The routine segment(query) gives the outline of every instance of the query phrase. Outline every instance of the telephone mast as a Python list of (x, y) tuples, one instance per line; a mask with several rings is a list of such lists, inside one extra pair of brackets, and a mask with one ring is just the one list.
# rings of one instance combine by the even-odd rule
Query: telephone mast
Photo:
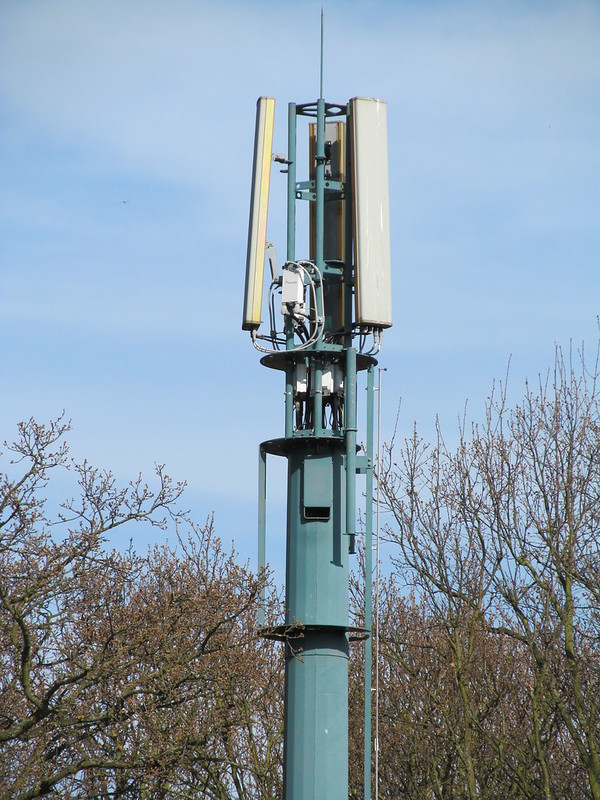
[[(284, 623), (265, 628), (263, 607), (259, 621), (265, 636), (283, 641), (285, 648), (284, 800), (348, 800), (348, 642), (355, 637), (365, 641), (365, 798), (371, 798), (371, 617), (374, 369), (384, 330), (392, 325), (389, 226), (386, 106), (383, 100), (355, 97), (345, 104), (327, 103), (321, 96), (316, 102), (288, 105), (288, 150), (285, 156), (272, 154), (275, 99), (262, 96), (257, 102), (256, 126), (243, 321), (264, 366), (281, 371), (285, 379), (285, 435), (262, 442), (259, 449), (259, 569), (265, 565), (266, 471), (267, 454), (287, 458), (286, 594)], [(355, 554), (357, 474), (365, 474), (366, 515), (365, 520), (365, 622), (360, 630), (349, 625), (349, 559)], [(287, 172), (287, 253), (280, 273), (273, 246), (266, 241), (271, 161), (281, 162)], [(367, 424), (365, 451), (357, 452), (357, 376), (366, 372)], [(296, 209), (300, 202), (309, 202), (309, 254), (296, 253)], [(299, 180), (296, 143), (299, 121), (308, 121), (309, 155), (306, 180)], [(269, 324), (261, 327), (266, 254), (270, 265), (270, 283), (265, 287)]]

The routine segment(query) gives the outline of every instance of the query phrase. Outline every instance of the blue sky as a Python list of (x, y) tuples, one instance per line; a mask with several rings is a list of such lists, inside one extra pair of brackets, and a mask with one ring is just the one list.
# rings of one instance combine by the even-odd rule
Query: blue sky
[[(198, 520), (215, 511), (217, 531), (248, 557), (254, 557), (256, 529), (256, 454), (259, 441), (282, 434), (282, 376), (264, 369), (240, 326), (256, 97), (264, 93), (277, 99), (275, 151), (286, 151), (286, 103), (314, 101), (318, 95), (320, 2), (248, 2), (5, 0), (0, 5), (0, 352), (2, 363), (0, 439), (13, 437), (17, 421), (33, 415), (42, 421), (65, 410), (72, 421), (72, 455), (112, 469), (122, 480), (164, 462), (173, 476), (189, 481), (187, 501)], [(503, 378), (511, 358), (510, 393), (518, 399), (526, 376), (533, 379), (551, 363), (555, 343), (597, 342), (600, 284), (600, 8), (595, 2), (325, 2), (325, 99), (340, 103), (355, 95), (383, 97), (388, 103), (394, 326), (383, 339), (383, 431), (391, 434), (400, 397), (399, 435), (411, 434), (413, 420), (430, 437), (437, 413), (449, 439), (467, 400), (472, 417), (480, 415), (494, 379)], [(285, 239), (284, 178), (273, 170), (269, 233), (282, 259)], [(285, 520), (282, 471), (276, 469), (272, 484), (270, 532), (277, 560)]]

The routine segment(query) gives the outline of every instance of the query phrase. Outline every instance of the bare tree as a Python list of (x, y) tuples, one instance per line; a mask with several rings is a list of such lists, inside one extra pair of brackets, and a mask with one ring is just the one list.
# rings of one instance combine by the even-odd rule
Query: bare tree
[[(558, 350), (554, 369), (535, 391), (527, 388), (524, 402), (511, 410), (502, 391), (491, 396), (484, 426), (474, 426), (469, 437), (463, 424), (457, 449), (448, 449), (440, 433), (432, 447), (415, 435), (400, 448), (388, 447), (380, 476), (382, 491), (394, 521), (387, 533), (398, 549), (393, 562), (417, 604), (405, 618), (416, 630), (402, 639), (394, 634), (399, 624), (390, 624), (389, 657), (397, 666), (399, 682), (410, 675), (414, 685), (426, 662), (434, 669), (425, 682), (429, 707), (434, 710), (438, 732), (445, 732), (448, 769), (447, 777), (421, 794), (406, 790), (409, 797), (600, 797), (598, 749), (600, 679), (599, 618), (600, 425), (597, 362), (589, 372), (583, 357), (566, 361)], [(413, 724), (423, 724), (428, 716), (419, 709)], [(445, 674), (447, 682), (436, 691)]]
[[(64, 436), (69, 427), (60, 419), (45, 427), (32, 420), (20, 426), (18, 442), (7, 448), (14, 461), (0, 480), (0, 747), (3, 766), (0, 795), (21, 800), (47, 796), (99, 798), (271, 798), (280, 781), (280, 709), (271, 705), (269, 692), (281, 671), (276, 655), (256, 639), (256, 610), (261, 581), (222, 549), (210, 522), (198, 528), (177, 507), (183, 488), (157, 467), (157, 488), (151, 488), (139, 478), (122, 488), (110, 473), (69, 462)], [(159, 546), (146, 553), (106, 551), (103, 539), (109, 530), (136, 522), (176, 529), (177, 547)], [(63, 504), (56, 520), (47, 518), (45, 492), (53, 470), (68, 467), (76, 476), (80, 495)], [(264, 677), (272, 678), (267, 692)]]

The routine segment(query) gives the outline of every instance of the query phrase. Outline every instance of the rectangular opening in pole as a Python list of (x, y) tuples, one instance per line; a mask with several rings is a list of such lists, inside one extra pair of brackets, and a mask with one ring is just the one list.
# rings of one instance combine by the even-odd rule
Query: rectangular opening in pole
[(303, 465), (303, 504), (304, 518), (308, 520), (329, 520), (333, 501), (333, 468), (330, 456), (309, 455), (305, 457)]

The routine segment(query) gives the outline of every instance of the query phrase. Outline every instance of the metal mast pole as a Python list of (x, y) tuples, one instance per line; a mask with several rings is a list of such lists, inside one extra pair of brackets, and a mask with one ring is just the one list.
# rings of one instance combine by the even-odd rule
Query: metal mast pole
[[(311, 390), (304, 412), (312, 415), (312, 425), (296, 431), (296, 436), (287, 440), (288, 478), (286, 580), (286, 654), (284, 764), (284, 796), (286, 800), (348, 800), (348, 548), (346, 526), (344, 437), (324, 427), (323, 398), (323, 372), (331, 373), (331, 359), (323, 355), (324, 344), (322, 335), (300, 360), (307, 371)], [(325, 101), (320, 97), (316, 105), (316, 145), (314, 190), (315, 218), (315, 263), (322, 277), (326, 273), (323, 252), (324, 243)], [(318, 291), (315, 322), (324, 315)], [(345, 374), (346, 382), (355, 383), (355, 375)], [(296, 637), (294, 626), (300, 626)]]
[[(269, 337), (259, 335), (263, 260), (260, 247), (265, 237), (273, 99), (261, 98), (257, 105), (257, 126), (243, 327), (251, 331), (253, 343), (265, 353), (260, 363), (285, 373), (285, 436), (261, 443), (259, 453), (259, 569), (266, 563), (266, 454), (287, 458), (286, 584), (284, 623), (264, 628), (264, 595), (261, 599), (258, 619), (265, 636), (284, 642), (285, 649), (284, 756), (284, 800), (348, 800), (348, 668), (350, 638), (365, 639), (364, 768), (364, 798), (371, 797), (371, 635), (373, 496), (374, 355), (383, 328), (391, 326), (389, 295), (389, 254), (386, 249), (387, 189), (387, 144), (381, 132), (385, 130), (385, 104), (378, 100), (355, 98), (347, 105), (327, 104), (322, 96), (314, 103), (288, 106), (288, 154), (275, 159), (287, 165), (287, 256), (280, 278), (275, 265), (269, 296), (281, 291), (283, 331), (276, 332), (272, 321)], [(349, 625), (349, 557), (356, 552), (356, 474), (366, 475), (365, 590), (364, 628), (356, 629)], [(299, 117), (311, 117), (309, 180), (298, 182), (296, 138)], [(296, 256), (296, 202), (310, 201), (310, 259), (302, 260)], [(366, 454), (357, 453), (357, 374), (367, 370), (367, 427)], [(357, 251), (352, 229), (361, 233), (362, 251), (361, 304), (358, 300)], [(373, 334), (372, 349), (361, 353), (353, 346), (357, 334), (362, 347), (368, 334)], [(356, 198), (359, 173), (365, 185), (360, 209)], [(375, 260), (364, 246), (365, 236), (374, 246)], [(270, 339), (271, 348), (263, 348), (258, 339)], [(358, 166), (358, 143), (363, 145)]]

